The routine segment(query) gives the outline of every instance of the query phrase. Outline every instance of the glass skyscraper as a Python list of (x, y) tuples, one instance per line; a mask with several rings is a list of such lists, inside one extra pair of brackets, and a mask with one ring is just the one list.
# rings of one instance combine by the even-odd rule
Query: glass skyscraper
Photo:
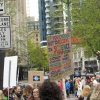
[[(38, 0), (39, 12), (39, 20), (40, 34), (40, 39), (41, 43), (44, 43), (42, 42), (47, 40), (46, 37), (47, 30), (46, 29), (46, 20), (45, 16), (46, 18), (45, 9), (45, 0)], [(46, 43), (42, 44), (45, 45), (45, 44)]]

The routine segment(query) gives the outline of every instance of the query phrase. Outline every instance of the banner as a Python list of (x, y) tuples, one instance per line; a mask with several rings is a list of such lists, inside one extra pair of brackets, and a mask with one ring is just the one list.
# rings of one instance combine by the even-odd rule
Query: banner
[(48, 36), (47, 40), (48, 42), (47, 41), (49, 56), (49, 68), (50, 72), (49, 74), (52, 79), (56, 79), (64, 77), (68, 75), (69, 73), (70, 75), (72, 70), (71, 63), (71, 57), (70, 53), (71, 55), (70, 49), (71, 51), (70, 39), (69, 34), (60, 34), (58, 35), (52, 35)]

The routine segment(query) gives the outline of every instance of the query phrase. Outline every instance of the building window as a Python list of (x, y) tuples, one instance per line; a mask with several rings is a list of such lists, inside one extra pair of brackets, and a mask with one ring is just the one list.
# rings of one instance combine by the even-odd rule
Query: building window
[(36, 38), (36, 41), (38, 41), (38, 38)]
[(38, 34), (36, 34), (36, 37), (38, 37)]
[(74, 53), (74, 59), (77, 59), (77, 53)]
[(77, 57), (80, 58), (81, 58), (81, 52), (79, 52), (81, 51), (77, 52)]

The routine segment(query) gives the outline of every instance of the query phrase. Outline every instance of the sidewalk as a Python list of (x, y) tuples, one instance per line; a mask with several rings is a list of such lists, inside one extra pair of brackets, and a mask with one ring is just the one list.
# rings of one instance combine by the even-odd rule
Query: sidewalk
[(72, 95), (69, 95), (71, 96), (66, 99), (68, 100), (78, 100), (78, 98)]

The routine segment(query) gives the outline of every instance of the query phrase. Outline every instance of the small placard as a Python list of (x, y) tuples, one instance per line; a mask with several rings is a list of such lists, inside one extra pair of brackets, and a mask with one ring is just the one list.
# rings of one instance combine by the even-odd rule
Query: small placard
[(40, 81), (40, 76), (33, 76), (33, 81)]

